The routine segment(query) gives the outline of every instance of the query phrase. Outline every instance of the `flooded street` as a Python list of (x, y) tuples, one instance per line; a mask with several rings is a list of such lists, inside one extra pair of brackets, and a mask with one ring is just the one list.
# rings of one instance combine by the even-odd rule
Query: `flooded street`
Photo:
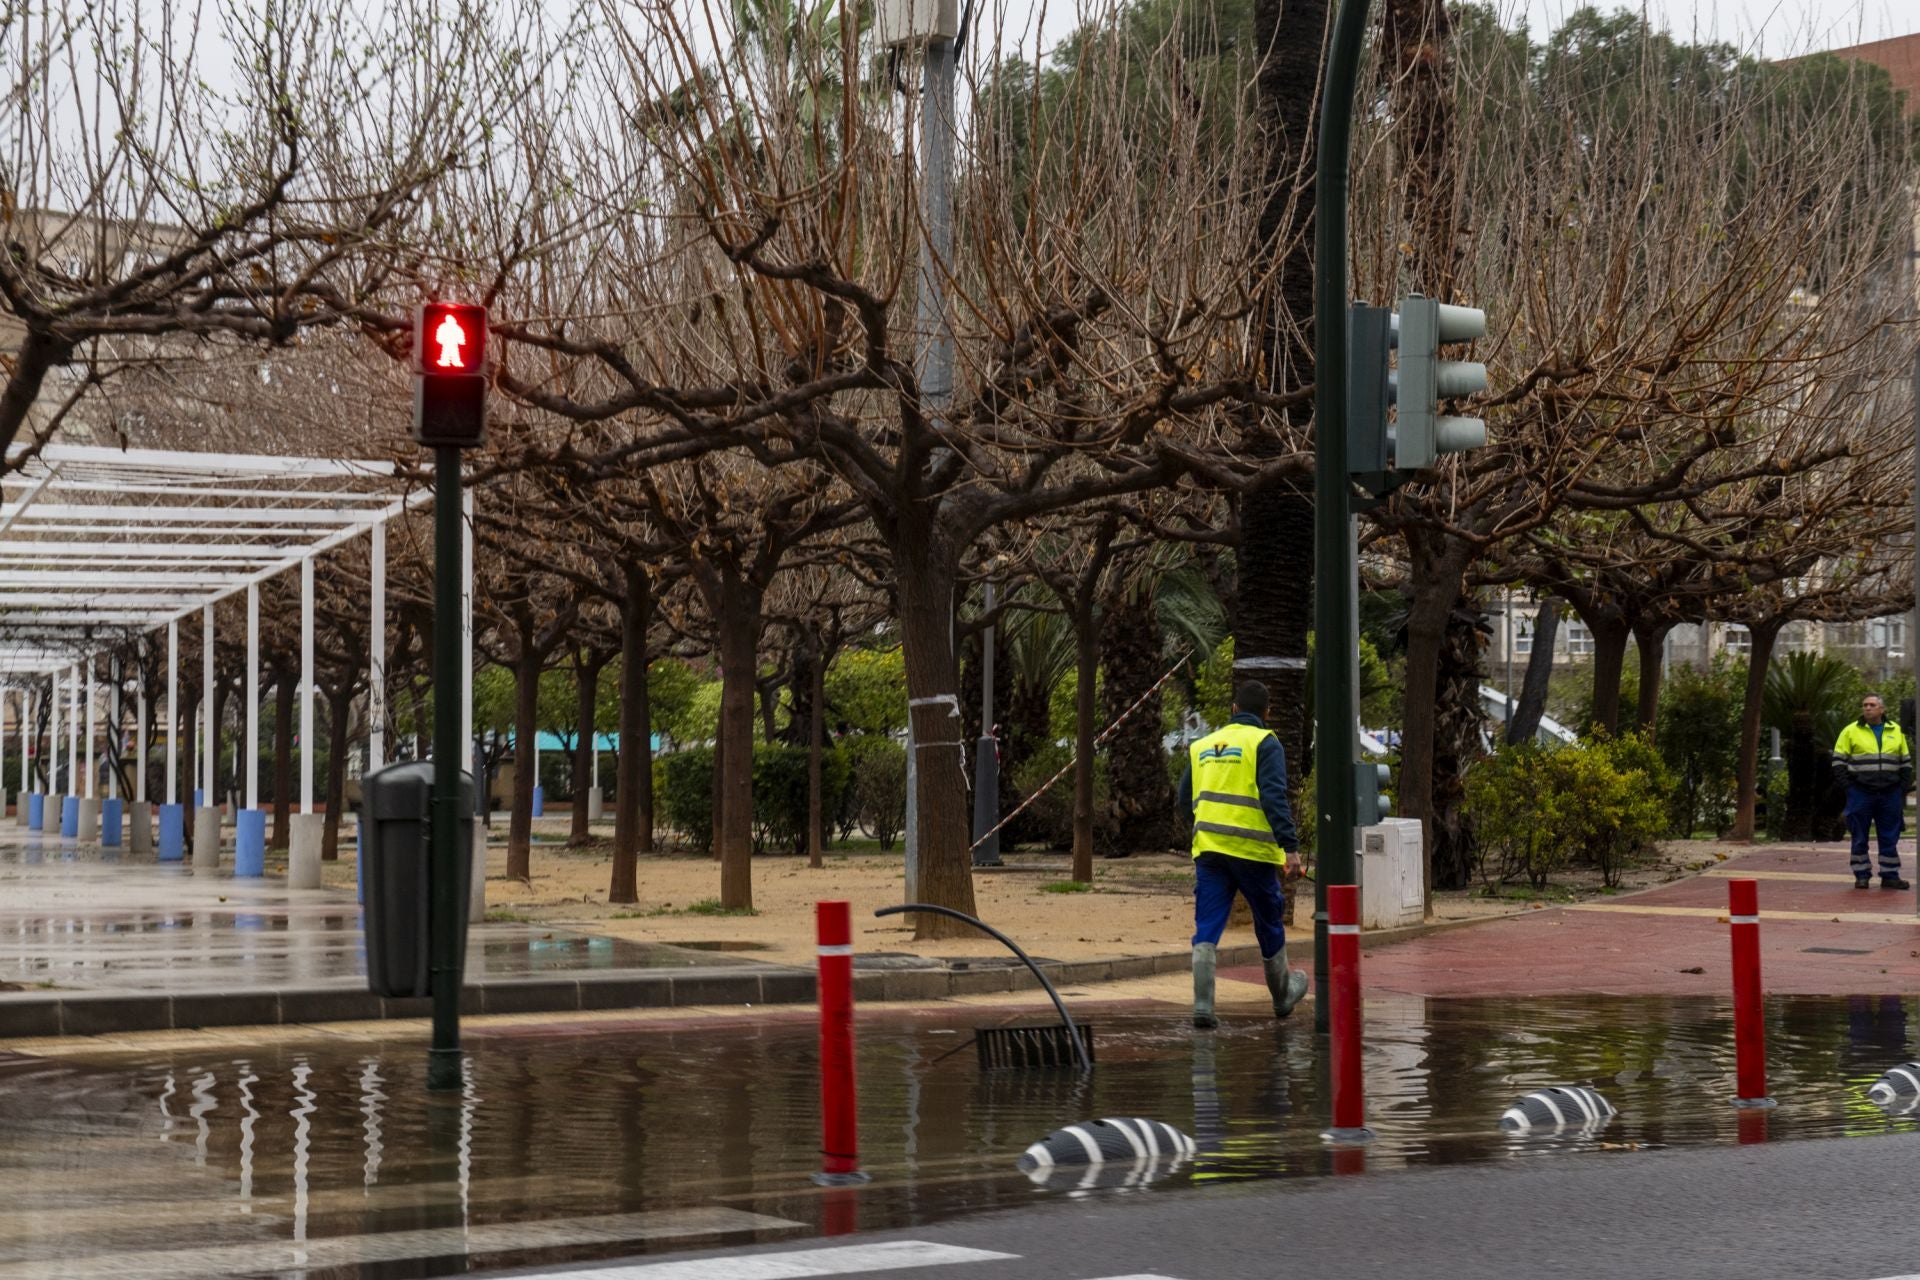
[[(1731, 1023), (1724, 1003), (1692, 999), (1509, 1001), (1382, 999), (1368, 1009), (1369, 1118), (1379, 1137), (1362, 1162), (1320, 1143), (1324, 1078), (1311, 1023), (1232, 1022), (1214, 1035), (1195, 1035), (1174, 1010), (1080, 1004), (1096, 1031), (1096, 1072), (981, 1072), (970, 1040), (973, 1027), (1028, 1020), (1000, 1010), (869, 1011), (860, 1021), (861, 1160), (875, 1181), (859, 1191), (819, 1191), (815, 1027), (799, 1012), (740, 1022), (496, 1027), (472, 1032), (465, 1090), (430, 1103), (423, 1087), (424, 1047), (413, 1040), (343, 1042), (292, 1030), (254, 1048), (236, 1031), (213, 1047), (0, 1062), (0, 1276), (434, 1275), (523, 1262), (609, 1256), (715, 1237), (773, 1239), (914, 1224), (1076, 1192), (1079, 1170), (1038, 1186), (1013, 1168), (1021, 1149), (1060, 1124), (1105, 1116), (1148, 1116), (1192, 1133), (1201, 1151), (1190, 1165), (1156, 1172), (1152, 1190), (1253, 1179), (1603, 1151), (1912, 1131), (1915, 1120), (1888, 1116), (1865, 1099), (1865, 1085), (1910, 1054), (1910, 1001), (1870, 997), (1773, 1001), (1767, 1013), (1774, 1112), (1742, 1114), (1732, 1107)], [(1496, 1128), (1501, 1109), (1527, 1090), (1563, 1082), (1595, 1085), (1622, 1114), (1596, 1134), (1517, 1140)]]

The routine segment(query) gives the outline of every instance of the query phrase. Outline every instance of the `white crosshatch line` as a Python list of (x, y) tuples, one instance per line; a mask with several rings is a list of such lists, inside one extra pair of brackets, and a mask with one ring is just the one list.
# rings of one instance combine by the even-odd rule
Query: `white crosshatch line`
[[(825, 1278), (1021, 1260), (1021, 1255), (923, 1241), (907, 1240), (751, 1254), (727, 1254), (665, 1262), (643, 1262), (544, 1273), (554, 1280), (821, 1280)], [(1175, 1280), (1167, 1275), (1135, 1273), (1122, 1276), (1096, 1277), (1091, 1280)]]

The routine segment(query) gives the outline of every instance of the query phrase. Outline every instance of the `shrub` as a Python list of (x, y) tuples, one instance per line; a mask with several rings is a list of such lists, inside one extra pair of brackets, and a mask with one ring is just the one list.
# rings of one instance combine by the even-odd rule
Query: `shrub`
[(904, 828), (906, 807), (906, 759), (904, 747), (890, 737), (876, 734), (856, 736), (843, 743), (842, 750), (850, 771), (843, 810), (851, 815), (847, 830), (854, 822), (867, 830), (885, 851), (891, 851)]
[(1665, 769), (1643, 737), (1632, 735), (1571, 746), (1513, 745), (1475, 763), (1468, 773), (1466, 806), (1480, 840), (1482, 880), (1504, 884), (1522, 875), (1533, 889), (1543, 888), (1552, 874), (1581, 859), (1600, 868), (1605, 884), (1617, 885), (1621, 871), (1635, 855), (1650, 847), (1666, 822), (1671, 784)]
[[(757, 743), (754, 748), (754, 794), (753, 839), (755, 853), (776, 849), (796, 853), (805, 850), (808, 813), (808, 749)], [(684, 835), (690, 847), (699, 852), (711, 852), (714, 835), (712, 827), (714, 754), (711, 748), (691, 748), (659, 756), (655, 762), (656, 797), (662, 820)], [(822, 762), (823, 812), (830, 817), (838, 811), (849, 777), (849, 759), (837, 746), (826, 749)]]
[(1722, 831), (1730, 824), (1736, 797), (1736, 768), (1739, 746), (1739, 719), (1744, 699), (1745, 669), (1741, 664), (1720, 661), (1706, 674), (1687, 666), (1675, 666), (1661, 697), (1658, 715), (1658, 748), (1671, 773), (1674, 785), (1671, 795), (1669, 829), (1672, 835), (1685, 838), (1700, 828)]
[(713, 802), (714, 754), (712, 748), (691, 748), (658, 756), (654, 763), (656, 800), (662, 820), (685, 837), (689, 846), (697, 852), (711, 852), (713, 845)]

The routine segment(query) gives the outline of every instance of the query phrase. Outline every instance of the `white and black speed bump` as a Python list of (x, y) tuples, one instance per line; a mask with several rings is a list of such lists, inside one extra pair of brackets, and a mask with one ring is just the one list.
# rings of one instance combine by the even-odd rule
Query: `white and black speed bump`
[(1897, 1108), (1903, 1111), (1912, 1110), (1916, 1099), (1920, 1097), (1920, 1062), (1909, 1062), (1889, 1069), (1867, 1089), (1869, 1099), (1883, 1108)]
[(1501, 1114), (1500, 1123), (1501, 1129), (1520, 1133), (1561, 1130), (1570, 1127), (1597, 1128), (1617, 1115), (1616, 1109), (1595, 1090), (1580, 1086), (1557, 1086), (1532, 1092), (1517, 1100)]
[(1191, 1137), (1163, 1123), (1139, 1118), (1107, 1118), (1060, 1128), (1028, 1147), (1019, 1159), (1018, 1168), (1028, 1172), (1057, 1166), (1102, 1164), (1111, 1161), (1133, 1161), (1192, 1156), (1198, 1148)]

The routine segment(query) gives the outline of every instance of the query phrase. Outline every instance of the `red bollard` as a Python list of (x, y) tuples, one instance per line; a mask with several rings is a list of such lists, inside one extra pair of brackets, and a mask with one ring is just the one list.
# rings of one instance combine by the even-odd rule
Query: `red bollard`
[(820, 1062), (822, 1113), (822, 1171), (813, 1175), (813, 1182), (823, 1186), (846, 1186), (870, 1180), (857, 1166), (857, 1112), (853, 1025), (852, 952), (849, 904), (845, 901), (821, 901), (817, 903), (818, 996), (820, 1011)]
[(1736, 1106), (1746, 1108), (1772, 1108), (1776, 1102), (1767, 1096), (1757, 881), (1752, 879), (1729, 880), (1729, 914), (1732, 954), (1736, 1056)]
[(1373, 1135), (1366, 1127), (1362, 1065), (1362, 1003), (1360, 981), (1360, 958), (1358, 889), (1351, 885), (1332, 885), (1327, 888), (1328, 924), (1328, 970), (1329, 984), (1330, 1072), (1332, 1084), (1332, 1127), (1321, 1136), (1328, 1142), (1350, 1144), (1371, 1142)]

